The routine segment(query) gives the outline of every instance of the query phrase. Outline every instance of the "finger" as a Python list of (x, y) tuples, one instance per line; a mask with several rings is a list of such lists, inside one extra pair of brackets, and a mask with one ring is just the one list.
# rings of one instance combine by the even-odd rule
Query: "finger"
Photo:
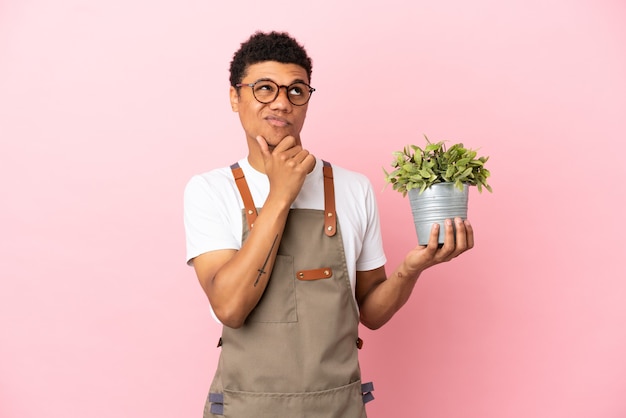
[(289, 135), (281, 139), (277, 145), (276, 143), (275, 150), (279, 152), (283, 152), (288, 150), (292, 148), (296, 145), (296, 141), (294, 137), (290, 135)]
[(294, 159), (293, 163), (294, 162), (299, 163), (305, 158), (308, 153), (306, 150), (306, 154), (299, 159), (296, 158), (303, 150), (302, 146), (297, 144), (293, 137), (286, 137), (279, 142), (274, 150), (282, 159), (287, 160)]
[(439, 223), (434, 223), (431, 228), (431, 230), (428, 242), (426, 248), (430, 249), (431, 251), (435, 251), (438, 249), (439, 245), (438, 240), (439, 242), (439, 233), (440, 227)]
[(441, 254), (444, 258), (451, 254), (454, 250), (456, 245), (455, 242), (455, 235), (453, 223), (451, 219), (445, 219), (444, 224), (444, 244), (441, 250)]
[(265, 157), (269, 157), (271, 153), (269, 150), (269, 146), (266, 140), (263, 136), (259, 135), (256, 138), (257, 143), (258, 143), (261, 150), (262, 155)]
[(303, 160), (302, 165), (304, 165), (307, 171), (307, 173), (311, 172), (314, 168), (316, 164), (316, 159), (314, 155), (309, 153), (305, 159)]
[(474, 235), (473, 228), (469, 220), (465, 220), (464, 223), (467, 234), (467, 239), (468, 247), (466, 248), (470, 249), (474, 247), (474, 243), (475, 243), (474, 239)]
[(312, 156), (308, 150), (304, 149), (300, 149), (292, 158), (298, 163), (301, 164), (305, 163), (306, 160), (311, 159), (308, 157), (312, 157)]
[(455, 256), (463, 252), (467, 249), (468, 245), (467, 240), (467, 235), (465, 225), (462, 219), (457, 217), (454, 220), (456, 232), (456, 241)]

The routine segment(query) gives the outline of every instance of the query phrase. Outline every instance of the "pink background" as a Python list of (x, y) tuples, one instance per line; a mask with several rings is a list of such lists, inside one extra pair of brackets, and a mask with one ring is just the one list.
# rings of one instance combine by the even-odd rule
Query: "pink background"
[(428, 137), (463, 142), (489, 156), (494, 194), (471, 192), (470, 217), (477, 233), (477, 246), (470, 254), (424, 273), (406, 307), (383, 330), (362, 332), (365, 343), (361, 356), (364, 378), (376, 382), (376, 400), (367, 406), (371, 417), (474, 418), (614, 418), (626, 416), (626, 278), (623, 209), (626, 144), (626, 4), (620, 0), (333, 1), (277, 2), (262, 7), (258, 2), (111, 0), (3, 0), (0, 11), (0, 418), (130, 417), (199, 417), (216, 362), (219, 328), (209, 316), (209, 307), (192, 270), (185, 265), (182, 191), (192, 174), (235, 161), (246, 151), (240, 126), (228, 103), (228, 64), (235, 49), (256, 29), (288, 30), (305, 45), (315, 61), (312, 82), (316, 88), (303, 135), (304, 144), (316, 155), (367, 174), (376, 189), (390, 271), (416, 242), (407, 201), (384, 185), (382, 167), (389, 167), (392, 151)]

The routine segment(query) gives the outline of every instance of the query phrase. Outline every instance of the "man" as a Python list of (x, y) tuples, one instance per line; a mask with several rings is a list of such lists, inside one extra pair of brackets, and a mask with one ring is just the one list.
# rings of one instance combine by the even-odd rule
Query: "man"
[(313, 89), (310, 85), (312, 66), (305, 49), (286, 33), (257, 33), (249, 38), (234, 55), (230, 69), (230, 100), (233, 111), (238, 113), (248, 146), (248, 156), (229, 167), (214, 170), (192, 178), (185, 191), (185, 219), (188, 263), (192, 264), (216, 317), (223, 325), (220, 359), (205, 408), (205, 417), (318, 417), (357, 418), (366, 417), (364, 403), (371, 399), (372, 384), (362, 384), (357, 355), (361, 342), (358, 336), (359, 321), (369, 328), (377, 329), (387, 322), (408, 299), (421, 272), (433, 265), (450, 260), (473, 247), (473, 231), (468, 221), (455, 218), (456, 234), (450, 219), (445, 226), (445, 243), (440, 249), (437, 243), (439, 225), (433, 225), (429, 244), (412, 249), (391, 275), (386, 276), (377, 208), (369, 181), (362, 175), (332, 165), (315, 157), (303, 148), (300, 135)]

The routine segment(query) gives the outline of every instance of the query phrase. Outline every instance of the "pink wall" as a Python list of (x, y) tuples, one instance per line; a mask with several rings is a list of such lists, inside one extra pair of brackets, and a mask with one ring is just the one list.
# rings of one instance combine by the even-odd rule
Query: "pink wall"
[(0, 9), (0, 418), (69, 417), (199, 417), (218, 353), (214, 347), (220, 330), (210, 318), (208, 304), (183, 256), (182, 190), (190, 175), (230, 162), (244, 154), (244, 139), (227, 100), (227, 67), (233, 51), (255, 28), (288, 30), (305, 44), (315, 61), (312, 84), (317, 88), (302, 139), (315, 154), (368, 175), (378, 194), (390, 270), (415, 242), (407, 201), (383, 185), (382, 167), (391, 162), (391, 152), (428, 134), (431, 138), (461, 140), (491, 156), (493, 195), (472, 192), (470, 214), (477, 233), (478, 248), (452, 263), (434, 268), (421, 278), (409, 303), (390, 324), (377, 332), (364, 331), (363, 376), (376, 382), (376, 400), (368, 408), (372, 417), (473, 418), (614, 418), (626, 416), (626, 292), (624, 256), (623, 188), (626, 123), (626, 6), (622, 0), (345, 1), (275, 2), (266, 10), (256, 2), (154, 1), (4, 0)]

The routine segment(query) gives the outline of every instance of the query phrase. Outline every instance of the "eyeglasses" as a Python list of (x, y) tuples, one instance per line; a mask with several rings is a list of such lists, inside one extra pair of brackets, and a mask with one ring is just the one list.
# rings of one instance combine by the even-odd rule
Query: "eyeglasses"
[(235, 86), (240, 87), (247, 86), (252, 88), (253, 95), (257, 101), (264, 104), (268, 104), (276, 100), (279, 94), (280, 88), (284, 87), (286, 89), (288, 101), (296, 106), (302, 106), (308, 103), (315, 89), (306, 83), (300, 82), (293, 83), (288, 86), (278, 84), (271, 80), (266, 80), (262, 79), (253, 83), (245, 84), (240, 83)]

